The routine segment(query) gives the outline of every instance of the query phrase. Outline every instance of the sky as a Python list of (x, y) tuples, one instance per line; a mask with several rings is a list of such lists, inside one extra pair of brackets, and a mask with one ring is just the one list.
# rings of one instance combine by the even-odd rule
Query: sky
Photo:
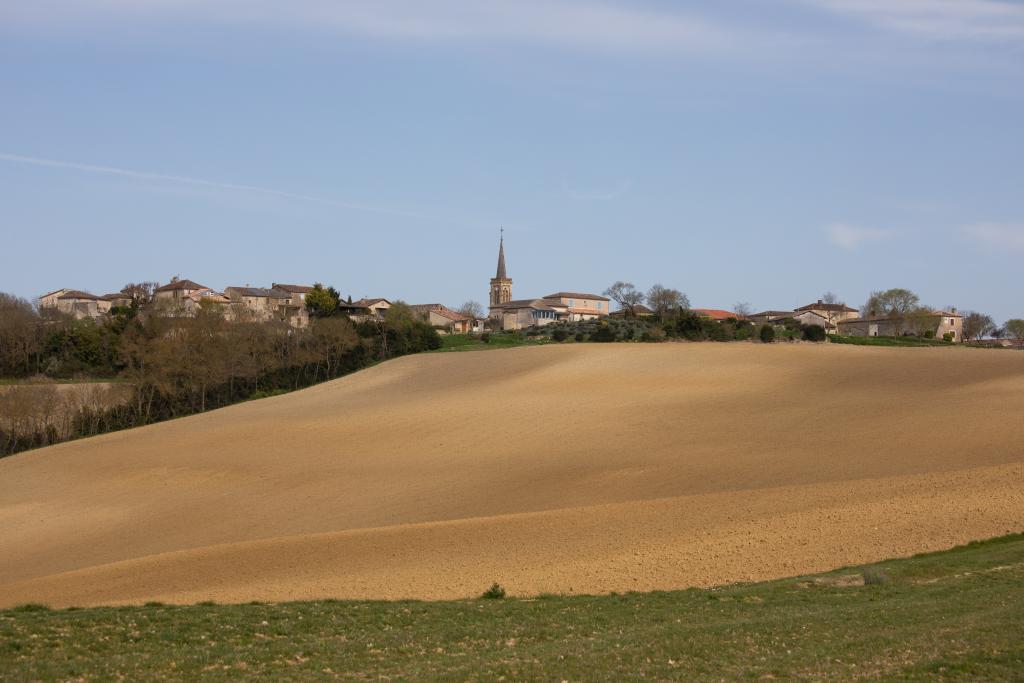
[(809, 303), (829, 290), (856, 307), (875, 289), (912, 288), (928, 305), (984, 311), (1000, 321), (1024, 315), (1020, 268), (1024, 253), (1024, 2), (1007, 0), (736, 0), (729, 2), (578, 0), (338, 0), (35, 0), (0, 3), (0, 290), (31, 298), (63, 286), (104, 294), (131, 282), (185, 277), (211, 287), (324, 282), (353, 297), (378, 296), (418, 303), (487, 302), (501, 227), (516, 299), (567, 291), (600, 292), (616, 280), (678, 288), (695, 307), (787, 309)]

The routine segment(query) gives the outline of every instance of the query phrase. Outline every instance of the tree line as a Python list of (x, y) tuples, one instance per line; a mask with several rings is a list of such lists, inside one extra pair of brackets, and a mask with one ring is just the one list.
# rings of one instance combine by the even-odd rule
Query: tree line
[(272, 393), (294, 390), (342, 375), (392, 357), (441, 347), (440, 336), (402, 301), (392, 305), (383, 318), (354, 323), (346, 315), (314, 315), (308, 327), (296, 329), (283, 322), (229, 321), (215, 306), (202, 306), (194, 317), (173, 317), (143, 302), (117, 310), (102, 320), (81, 319), (35, 309), (28, 301), (0, 293), (0, 376), (41, 381), (78, 378), (118, 380), (118, 399), (98, 390), (93, 400), (82, 401), (81, 392), (51, 392), (32, 387), (3, 387), (0, 394), (0, 456), (73, 438), (152, 423), (204, 411)]

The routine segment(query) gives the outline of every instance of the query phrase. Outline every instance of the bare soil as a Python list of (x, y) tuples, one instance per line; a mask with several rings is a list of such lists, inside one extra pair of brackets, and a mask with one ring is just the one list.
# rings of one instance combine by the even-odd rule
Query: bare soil
[(1024, 355), (972, 349), (911, 349), (819, 345), (698, 344), (616, 345), (531, 346), (493, 353), (431, 354), (407, 357), (310, 389), (174, 421), (27, 452), (0, 462), (0, 607), (32, 601), (58, 606), (126, 603), (361, 598), (459, 598), (478, 594), (496, 580), (516, 595), (665, 589), (777, 578), (937, 549), (1024, 529)]

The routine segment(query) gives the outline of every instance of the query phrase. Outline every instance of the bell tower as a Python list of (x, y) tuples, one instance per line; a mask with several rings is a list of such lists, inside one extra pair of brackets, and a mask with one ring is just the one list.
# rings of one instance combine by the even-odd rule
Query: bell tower
[(493, 307), (511, 301), (512, 297), (512, 280), (507, 277), (503, 241), (503, 228), (499, 246), (499, 251), (496, 276), (490, 280), (490, 306)]

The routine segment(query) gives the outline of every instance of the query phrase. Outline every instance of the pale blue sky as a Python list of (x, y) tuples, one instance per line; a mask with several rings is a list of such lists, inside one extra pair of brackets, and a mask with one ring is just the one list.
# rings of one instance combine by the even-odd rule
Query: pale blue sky
[(1019, 273), (1024, 243), (1024, 4), (1007, 0), (795, 0), (716, 2), (389, 0), (366, 2), (234, 0), (38, 0), (0, 3), (0, 289), (29, 297), (66, 285), (103, 294), (131, 281), (181, 275), (211, 286), (323, 281), (347, 293), (458, 305), (468, 298), (485, 302), (495, 263), (499, 226), (505, 227), (508, 268), (517, 298), (563, 290), (600, 291), (616, 279), (679, 287), (696, 306), (726, 308), (745, 300), (758, 309), (797, 307), (830, 290), (857, 307), (872, 289), (909, 286), (931, 305), (981, 309), (1001, 320), (1024, 315)]

